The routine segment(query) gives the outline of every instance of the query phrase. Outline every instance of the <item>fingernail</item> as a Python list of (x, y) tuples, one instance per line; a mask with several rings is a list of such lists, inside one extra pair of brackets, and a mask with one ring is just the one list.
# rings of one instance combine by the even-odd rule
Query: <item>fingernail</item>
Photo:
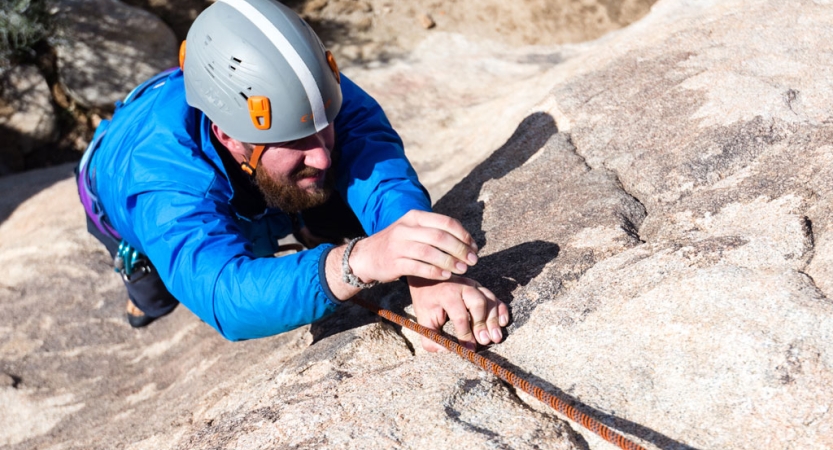
[(480, 344), (485, 345), (489, 343), (489, 336), (487, 331), (486, 330), (482, 330), (479, 334), (479, 340)]
[(464, 345), (466, 348), (472, 351), (476, 351), (476, 343), (470, 342), (465, 342)]
[(492, 341), (496, 343), (500, 341), (502, 338), (502, 334), (500, 330), (496, 328), (492, 330), (491, 331), (492, 337)]
[(503, 326), (507, 326), (508, 324), (508, 316), (506, 315), (500, 315), (499, 320), (500, 325)]
[(473, 253), (469, 253), (467, 257), (468, 261), (472, 263), (473, 264), (475, 264), (478, 260), (477, 256)]
[(463, 272), (467, 269), (467, 267), (464, 263), (460, 262), (457, 262), (455, 265), (458, 271)]
[(451, 276), (451, 272), (446, 270), (443, 270), (442, 272), (442, 276), (445, 278), (450, 278)]

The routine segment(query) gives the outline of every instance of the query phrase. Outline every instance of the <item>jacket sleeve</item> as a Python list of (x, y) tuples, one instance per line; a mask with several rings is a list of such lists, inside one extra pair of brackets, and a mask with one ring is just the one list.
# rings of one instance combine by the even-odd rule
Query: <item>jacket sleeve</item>
[(338, 304), (327, 286), (323, 264), (332, 246), (326, 245), (287, 256), (255, 258), (251, 245), (241, 234), (227, 205), (209, 198), (183, 192), (163, 190), (146, 192), (136, 196), (132, 216), (143, 220), (135, 220), (134, 229), (144, 245), (144, 251), (157, 269), (161, 278), (171, 293), (200, 318), (230, 340), (250, 339), (278, 334), (312, 322), (334, 311)]
[(411, 210), (432, 211), (428, 193), (419, 182), (415, 171), (405, 156), (403, 143), (391, 126), (382, 109), (376, 101), (346, 77), (342, 75), (343, 104), (335, 121), (336, 141), (336, 151), (340, 153), (336, 188), (353, 210), (367, 233), (372, 234), (382, 230)]

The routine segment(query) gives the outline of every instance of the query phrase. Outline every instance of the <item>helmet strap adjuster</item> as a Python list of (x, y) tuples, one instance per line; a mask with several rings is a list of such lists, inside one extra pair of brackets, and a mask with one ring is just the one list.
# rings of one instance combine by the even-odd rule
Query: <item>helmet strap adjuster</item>
[(244, 161), (241, 165), (241, 169), (249, 175), (253, 177), (262, 154), (265, 149), (265, 145), (254, 145), (252, 155), (249, 161)]
[(255, 171), (256, 169), (249, 165), (248, 162), (243, 162), (240, 167), (245, 172), (250, 176), (254, 177), (255, 175)]

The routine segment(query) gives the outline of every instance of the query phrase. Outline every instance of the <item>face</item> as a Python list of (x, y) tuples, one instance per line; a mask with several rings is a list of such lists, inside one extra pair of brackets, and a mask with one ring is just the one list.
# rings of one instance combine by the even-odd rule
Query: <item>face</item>
[(294, 141), (268, 145), (262, 155), (255, 175), (258, 186), (263, 194), (268, 206), (292, 213), (323, 204), (331, 195), (333, 182), (330, 169), (332, 162), (330, 156), (334, 143), (334, 127), (330, 125), (319, 133)]
[[(330, 154), (335, 142), (333, 124), (311, 136), (290, 142), (267, 144), (262, 154), (255, 173), (256, 181), (269, 207), (278, 208), (286, 212), (293, 213), (323, 204), (332, 192), (333, 180)], [(241, 163), (251, 156), (253, 145), (234, 140), (226, 136), (219, 130), (214, 130), (217, 137)]]

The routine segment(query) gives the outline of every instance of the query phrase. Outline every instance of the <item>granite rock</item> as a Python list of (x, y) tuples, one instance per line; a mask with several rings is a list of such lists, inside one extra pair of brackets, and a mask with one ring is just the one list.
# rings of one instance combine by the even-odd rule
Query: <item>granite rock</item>
[(59, 25), (58, 36), (54, 41), (57, 57), (59, 78), (69, 96), (83, 106), (112, 110), (116, 101), (122, 99), (134, 87), (159, 72), (178, 65), (179, 44), (170, 28), (156, 16), (141, 9), (127, 5), (117, 0), (59, 0), (57, 18)]

